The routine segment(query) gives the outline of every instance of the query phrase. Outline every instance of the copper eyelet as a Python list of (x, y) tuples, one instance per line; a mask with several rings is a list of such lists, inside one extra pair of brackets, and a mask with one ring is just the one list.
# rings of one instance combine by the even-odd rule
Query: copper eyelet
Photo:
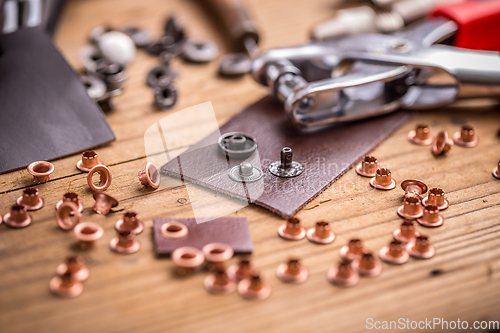
[(371, 253), (368, 252), (363, 254), (359, 260), (352, 262), (353, 268), (355, 270), (362, 276), (373, 277), (380, 275), (383, 269), (383, 266), (381, 262), (375, 258), (375, 256)]
[(54, 172), (55, 168), (53, 164), (49, 162), (45, 161), (38, 161), (31, 163), (27, 168), (28, 172), (32, 175), (35, 183), (44, 183), (48, 181), (50, 177), (50, 175)]
[(254, 270), (249, 259), (241, 259), (237, 264), (233, 264), (227, 269), (227, 273), (230, 278), (235, 281), (238, 282), (246, 278), (250, 278)]
[(246, 278), (242, 280), (238, 283), (237, 289), (239, 294), (243, 297), (247, 299), (256, 300), (260, 300), (265, 299), (269, 297), (271, 293), (271, 289), (270, 285), (263, 280), (258, 273), (254, 272), (250, 278)]
[(394, 264), (403, 264), (407, 262), (409, 258), (409, 255), (403, 243), (402, 243), (394, 239), (389, 245), (384, 247), (380, 250), (379, 255), (380, 259), (387, 263)]
[[(88, 172), (87, 179), (87, 183), (91, 189), (97, 192), (103, 191), (105, 190), (111, 185), (112, 175), (110, 171), (106, 166), (102, 165), (96, 165)], [(100, 180), (98, 184), (93, 183), (93, 174), (98, 173), (100, 177)]]
[(98, 165), (103, 165), (103, 164), (99, 159), (98, 161), (98, 156), (96, 152), (94, 151), (86, 151), (82, 153), (81, 160), (78, 161), (76, 167), (80, 170), (84, 172), (88, 172), (94, 167)]
[(139, 219), (139, 215), (137, 213), (133, 212), (125, 212), (122, 219), (118, 220), (115, 224), (115, 229), (118, 231), (127, 231), (132, 232), (137, 235), (141, 233), (144, 229), (144, 225), (142, 221)]
[(413, 241), (407, 244), (407, 250), (410, 255), (415, 258), (422, 259), (427, 259), (431, 258), (435, 255), (436, 251), (435, 247), (431, 244), (427, 236), (419, 236)]
[(228, 294), (234, 292), (236, 289), (236, 283), (230, 279), (226, 272), (223, 268), (217, 268), (214, 272), (208, 274), (204, 280), (204, 286), (206, 290), (214, 294)]
[(349, 262), (343, 261), (337, 267), (333, 267), (328, 270), (327, 275), (328, 280), (333, 284), (344, 287), (350, 287), (356, 285), (359, 281), (359, 276), (358, 272), (354, 270)]
[(298, 218), (292, 217), (287, 220), (285, 224), (281, 225), (278, 230), (278, 232), (279, 236), (285, 239), (290, 240), (299, 240), (303, 239), (306, 235), (306, 229), (302, 226), (300, 221)]
[(360, 176), (367, 177), (374, 177), (378, 168), (377, 163), (378, 162), (376, 158), (368, 155), (365, 155), (361, 161), (357, 166), (355, 170)]
[(180, 222), (174, 221), (165, 223), (161, 226), (160, 231), (161, 235), (165, 238), (169, 238), (174, 239), (183, 238), (187, 236), (189, 231), (186, 225)]
[(210, 263), (222, 263), (232, 258), (234, 253), (233, 249), (229, 246), (225, 244), (219, 243), (211, 243), (203, 246), (202, 250), (205, 256), (206, 260)]
[(445, 197), (445, 193), (442, 189), (438, 188), (434, 188), (429, 191), (428, 197), (424, 198), (422, 201), (422, 205), (425, 206), (430, 205), (437, 206), (439, 210), (444, 210), (449, 207), (449, 202)]
[(428, 188), (426, 184), (419, 180), (413, 179), (408, 179), (410, 180), (405, 180), (401, 183), (401, 187), (405, 192), (405, 196), (415, 196), (419, 197), (427, 192)]
[(161, 179), (159, 171), (153, 163), (149, 162), (146, 165), (145, 169), (141, 171), (139, 171), (138, 175), (139, 181), (140, 181), (142, 185), (147, 186), (148, 185), (155, 189), (159, 188)]
[(54, 294), (58, 296), (68, 298), (72, 298), (78, 296), (82, 293), (84, 288), (82, 282), (75, 279), (69, 271), (68, 271), (63, 274), (53, 277), (50, 282), (49, 287), (50, 291)]
[(477, 136), (473, 127), (469, 125), (463, 125), (460, 130), (454, 134), (453, 139), (454, 143), (460, 146), (469, 148), (477, 146), (479, 142), (479, 140)]
[(445, 154), (451, 149), (453, 145), (453, 141), (448, 138), (448, 133), (445, 131), (440, 131), (433, 141), (431, 150), (434, 155), (437, 156)]
[(114, 251), (121, 254), (131, 254), (135, 253), (140, 250), (141, 244), (136, 238), (134, 233), (129, 231), (121, 231), (117, 232), (117, 236), (110, 240), (110, 248)]
[(24, 206), (16, 204), (12, 206), (10, 212), (5, 215), (3, 220), (5, 224), (9, 227), (14, 228), (23, 228), (29, 226), (32, 222), (32, 218), (30, 214), (28, 214)]
[(74, 256), (66, 258), (65, 262), (59, 265), (56, 270), (56, 273), (60, 276), (64, 275), (67, 272), (69, 272), (75, 280), (83, 282), (89, 277), (89, 269), (85, 265), (82, 257), (78, 256)]
[[(62, 203), (59, 207), (56, 212), (56, 220), (59, 227), (64, 230), (70, 230), (81, 221), (82, 216), (78, 209), (77, 205), (70, 201), (67, 201)], [(73, 215), (73, 219), (71, 219), (71, 215)]]
[(404, 221), (399, 229), (395, 230), (393, 234), (394, 239), (403, 243), (407, 243), (413, 240), (417, 237), (421, 235), (420, 234), (416, 229), (414, 222), (410, 221)]
[(348, 261), (352, 261), (361, 259), (362, 255), (367, 252), (366, 248), (365, 248), (362, 240), (358, 239), (351, 239), (348, 244), (348, 245), (343, 246), (340, 250), (340, 255), (344, 260)]
[(307, 232), (307, 238), (312, 242), (319, 244), (328, 244), (332, 243), (335, 239), (335, 233), (331, 230), (329, 222), (321, 221), (317, 222), (314, 228), (310, 228)]
[(41, 209), (44, 205), (44, 199), (39, 196), (39, 191), (35, 188), (27, 188), (23, 191), (22, 196), (20, 196), (16, 201), (18, 205), (23, 205), (28, 211), (32, 211)]
[(73, 231), (76, 237), (79, 241), (82, 248), (87, 248), (93, 246), (94, 243), (103, 236), (103, 228), (99, 224), (91, 222), (81, 222), (74, 227)]
[(435, 206), (429, 205), (424, 207), (423, 213), (422, 217), (417, 219), (417, 222), (421, 225), (427, 227), (438, 227), (444, 224), (444, 218), (443, 216), (439, 214), (439, 210), (437, 206)]
[(118, 206), (119, 202), (112, 196), (108, 194), (101, 192), (97, 192), (93, 194), (93, 198), (95, 199), (95, 203), (93, 207), (93, 210), (98, 214), (106, 215), (110, 212), (111, 208)]
[(372, 186), (377, 189), (384, 190), (390, 190), (395, 188), (396, 186), (396, 182), (392, 177), (391, 171), (389, 169), (383, 168), (379, 168), (376, 172), (375, 177), (371, 178), (370, 181), (371, 186)]
[(402, 217), (406, 219), (415, 219), (420, 218), (423, 214), (423, 208), (420, 204), (420, 200), (418, 197), (410, 196), (406, 196), (404, 199), (403, 205), (398, 208), (397, 213)]
[(63, 202), (72, 202), (78, 206), (78, 207), (77, 211), (81, 213), (82, 211), (83, 213), (84, 208), (83, 201), (82, 203), (80, 199), (79, 201), (79, 196), (77, 193), (71, 192), (69, 192), (64, 194), (62, 200), (58, 201), (56, 205), (56, 210), (61, 206)]
[(433, 139), (433, 137), (430, 131), (430, 127), (428, 125), (422, 124), (418, 124), (415, 130), (410, 131), (408, 134), (408, 140), (413, 143), (419, 145), (428, 145), (432, 143)]
[(178, 275), (186, 275), (194, 272), (195, 268), (201, 266), (205, 260), (205, 257), (202, 251), (196, 248), (192, 247), (179, 247), (172, 253), (171, 257), (174, 262), (177, 266), (177, 271)]
[(299, 259), (289, 259), (288, 262), (280, 264), (277, 268), (276, 271), (277, 276), (281, 281), (289, 283), (299, 283), (303, 282), (308, 278), (309, 274), (307, 269), (301, 264)]

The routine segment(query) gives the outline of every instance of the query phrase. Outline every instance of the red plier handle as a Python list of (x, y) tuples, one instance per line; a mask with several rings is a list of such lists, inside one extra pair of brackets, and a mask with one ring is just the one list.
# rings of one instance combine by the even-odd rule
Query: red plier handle
[(443, 16), (451, 20), (456, 22), (458, 26), (458, 30), (455, 36), (454, 45), (462, 48), (482, 50), (499, 50), (500, 46), (500, 1), (496, 0), (482, 1), (477, 0), (475, 1), (468, 1), (439, 7), (433, 12), (432, 16)]

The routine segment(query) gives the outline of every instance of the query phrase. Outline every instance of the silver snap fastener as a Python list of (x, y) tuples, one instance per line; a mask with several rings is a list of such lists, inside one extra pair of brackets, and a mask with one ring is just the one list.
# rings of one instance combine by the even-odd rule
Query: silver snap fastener
[(278, 177), (287, 178), (294, 177), (300, 175), (303, 171), (303, 166), (299, 163), (292, 160), (292, 149), (288, 147), (284, 147), (281, 151), (281, 160), (273, 162), (269, 167), (269, 171), (274, 175)]
[(263, 178), (263, 173), (261, 169), (254, 167), (250, 162), (244, 162), (239, 165), (233, 167), (229, 170), (228, 174), (231, 179), (238, 182), (243, 182), (247, 183), (254, 182), (259, 180)]
[(246, 158), (252, 155), (257, 148), (257, 144), (255, 138), (246, 134), (237, 132), (231, 132), (223, 135), (219, 138), (218, 143), (219, 149), (226, 155), (231, 158), (240, 159)]

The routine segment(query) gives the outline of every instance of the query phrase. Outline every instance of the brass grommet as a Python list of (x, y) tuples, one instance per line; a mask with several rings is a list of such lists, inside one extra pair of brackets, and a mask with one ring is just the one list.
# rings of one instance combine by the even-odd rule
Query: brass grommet
[(208, 274), (204, 280), (204, 285), (205, 289), (211, 293), (216, 294), (228, 294), (234, 292), (236, 289), (236, 283), (230, 279), (226, 272), (223, 268), (218, 268), (213, 272)]
[(401, 183), (401, 187), (405, 192), (405, 196), (415, 196), (420, 198), (421, 195), (426, 193), (428, 189), (427, 185), (421, 181), (420, 180), (412, 179), (408, 179), (410, 180), (405, 180)]
[(139, 171), (138, 175), (139, 181), (140, 181), (142, 185), (146, 186), (148, 185), (155, 189), (157, 189), (160, 185), (160, 183), (161, 179), (160, 174), (157, 168), (153, 163), (149, 162), (146, 165), (145, 169), (141, 171)]
[(352, 263), (353, 267), (361, 276), (374, 277), (380, 275), (383, 269), (382, 263), (371, 253), (367, 252), (362, 255), (360, 259), (355, 261)]
[(403, 264), (407, 262), (409, 258), (409, 255), (406, 249), (404, 244), (394, 239), (389, 245), (384, 247), (380, 249), (379, 255), (380, 259), (387, 263), (394, 264)]
[(81, 222), (74, 227), (73, 231), (76, 237), (79, 241), (81, 248), (85, 249), (93, 246), (95, 242), (103, 236), (103, 228), (99, 224), (92, 222)]
[(479, 140), (477, 136), (473, 127), (467, 124), (461, 127), (460, 131), (456, 132), (453, 137), (453, 139), (454, 143), (460, 146), (465, 147), (474, 147), (478, 144)]
[(432, 143), (433, 139), (433, 137), (430, 131), (430, 127), (428, 125), (424, 124), (418, 124), (415, 129), (415, 130), (410, 131), (408, 134), (408, 140), (413, 143), (419, 145), (428, 145)]
[(237, 282), (241, 281), (241, 280), (246, 278), (250, 278), (252, 273), (254, 270), (249, 259), (240, 259), (238, 263), (232, 265), (227, 269), (227, 273), (231, 279)]
[(26, 208), (22, 205), (14, 204), (16, 205), (11, 206), (10, 212), (5, 215), (3, 220), (6, 225), (13, 228), (23, 228), (29, 226), (32, 222), (32, 218), (30, 214), (28, 214)]
[(94, 151), (86, 151), (82, 153), (81, 160), (77, 161), (76, 167), (80, 170), (84, 172), (88, 172), (94, 167), (98, 165), (103, 165), (103, 164), (99, 159), (98, 161), (98, 156), (96, 152)]
[(177, 275), (183, 276), (194, 273), (195, 269), (203, 264), (205, 257), (202, 251), (196, 248), (192, 247), (179, 247), (172, 253), (171, 257), (177, 267)]
[(361, 259), (362, 255), (367, 251), (364, 246), (363, 241), (359, 239), (351, 239), (348, 243), (348, 245), (343, 246), (340, 250), (340, 255), (344, 260), (348, 261), (352, 261)]
[(417, 222), (421, 225), (427, 227), (438, 227), (444, 224), (444, 218), (443, 216), (439, 214), (439, 210), (437, 206), (429, 205), (428, 205), (424, 207), (424, 208), (422, 217), (417, 219)]
[(414, 240), (416, 237), (420, 236), (420, 234), (416, 229), (414, 222), (410, 221), (404, 221), (399, 229), (395, 230), (393, 234), (394, 239), (403, 243), (407, 243)]
[(449, 202), (445, 197), (445, 193), (442, 189), (438, 188), (434, 188), (429, 191), (428, 197), (424, 198), (422, 201), (422, 205), (425, 206), (430, 205), (437, 206), (439, 210), (443, 210), (449, 207)]
[(374, 177), (370, 179), (370, 183), (374, 188), (384, 190), (390, 190), (395, 188), (396, 186), (396, 182), (392, 177), (391, 172), (389, 169), (383, 168), (379, 168), (376, 172), (375, 177)]
[(33, 177), (35, 183), (44, 183), (48, 181), (50, 177), (50, 173), (51, 174), (54, 172), (55, 168), (53, 164), (49, 162), (45, 161), (37, 161), (28, 165), (27, 169), (28, 171)]
[(333, 284), (344, 287), (350, 287), (356, 285), (359, 281), (359, 275), (357, 271), (355, 271), (350, 263), (346, 261), (341, 261), (337, 267), (333, 267), (328, 270), (327, 275), (328, 280)]
[(189, 231), (186, 225), (180, 222), (174, 221), (170, 222), (168, 222), (163, 224), (160, 229), (160, 231), (161, 235), (165, 238), (182, 238), (187, 236)]
[(78, 207), (77, 211), (81, 213), (84, 209), (83, 201), (79, 200), (79, 196), (77, 193), (71, 192), (69, 192), (64, 194), (62, 200), (58, 201), (56, 205), (56, 210), (61, 206), (63, 202), (72, 202), (78, 206)]
[(22, 196), (20, 196), (16, 201), (18, 205), (23, 205), (28, 211), (32, 211), (40, 209), (44, 206), (44, 199), (39, 196), (39, 191), (35, 188), (27, 188), (23, 191)]
[(422, 259), (427, 259), (431, 258), (435, 255), (436, 251), (435, 247), (431, 244), (427, 236), (419, 236), (414, 241), (407, 244), (407, 250), (410, 255), (415, 258)]
[(448, 138), (448, 134), (446, 131), (442, 131), (438, 133), (438, 134), (435, 138), (432, 144), (431, 150), (434, 155), (437, 156), (445, 154), (451, 149), (453, 145), (453, 141)]
[(366, 177), (374, 177), (378, 168), (377, 163), (378, 162), (376, 158), (368, 155), (365, 155), (355, 169), (357, 173), (361, 176)]
[(57, 267), (56, 272), (60, 277), (66, 273), (64, 272), (69, 272), (74, 279), (82, 282), (86, 280), (89, 276), (89, 270), (85, 265), (82, 257), (78, 256), (73, 256), (66, 258), (65, 262), (61, 264)]
[(118, 220), (115, 224), (115, 229), (118, 231), (128, 231), (132, 232), (137, 235), (141, 233), (144, 229), (144, 225), (142, 221), (139, 219), (139, 215), (135, 212), (129, 211), (130, 212), (125, 212), (122, 219)]
[(307, 232), (307, 238), (312, 242), (319, 244), (327, 244), (332, 243), (335, 239), (335, 233), (331, 230), (329, 222), (321, 221), (317, 222), (314, 228), (310, 228)]
[(239, 294), (243, 297), (247, 299), (256, 300), (260, 300), (265, 299), (269, 297), (271, 293), (271, 286), (261, 278), (259, 274), (255, 272), (253, 272), (251, 277), (241, 280), (238, 284), (237, 288)]
[(134, 233), (129, 231), (121, 231), (116, 233), (118, 235), (111, 239), (109, 247), (115, 252), (122, 254), (131, 254), (136, 252), (140, 250), (141, 244), (136, 238)]
[(232, 258), (234, 253), (233, 249), (229, 246), (225, 244), (219, 243), (211, 243), (203, 246), (202, 250), (205, 256), (207, 263), (207, 268), (210, 270), (214, 270), (215, 268), (222, 267), (226, 261)]
[(92, 195), (95, 201), (93, 208), (93, 210), (98, 214), (106, 215), (110, 212), (111, 208), (118, 206), (119, 202), (112, 196), (108, 194), (101, 192), (97, 192)]
[[(56, 220), (59, 227), (64, 230), (70, 230), (81, 221), (82, 216), (78, 209), (77, 205), (70, 201), (67, 201), (62, 203), (59, 207), (56, 212)], [(71, 215), (73, 215), (73, 219), (71, 219)]]
[(276, 271), (277, 276), (281, 281), (289, 283), (299, 283), (303, 282), (308, 278), (309, 274), (307, 269), (301, 264), (299, 259), (294, 258), (287, 261), (289, 262), (280, 264), (277, 268)]
[(80, 295), (83, 291), (84, 286), (82, 282), (75, 279), (69, 271), (65, 271), (64, 274), (53, 277), (50, 282), (49, 287), (50, 291), (54, 294), (58, 296), (68, 298), (72, 298)]
[(304, 227), (302, 226), (300, 221), (298, 218), (292, 217), (288, 219), (287, 219), (286, 223), (280, 226), (278, 230), (278, 234), (283, 238), (290, 240), (299, 240), (303, 239), (306, 235), (306, 231)]
[(418, 197), (410, 196), (406, 196), (404, 199), (403, 205), (398, 208), (397, 213), (402, 217), (406, 219), (415, 219), (420, 218), (423, 214), (423, 208), (420, 204), (420, 200)]
[[(93, 167), (93, 168), (89, 170), (87, 177), (87, 183), (92, 190), (97, 191), (97, 192), (106, 190), (111, 184), (112, 176), (112, 175), (110, 171), (106, 166), (102, 165), (97, 165)], [(98, 184), (93, 183), (93, 174), (98, 173), (100, 177), (100, 180)]]

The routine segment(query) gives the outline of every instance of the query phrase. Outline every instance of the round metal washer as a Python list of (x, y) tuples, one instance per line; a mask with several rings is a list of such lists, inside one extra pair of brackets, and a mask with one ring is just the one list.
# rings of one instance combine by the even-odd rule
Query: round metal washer
[(211, 61), (215, 59), (218, 55), (218, 48), (216, 44), (212, 41), (207, 39), (202, 39), (198, 38), (196, 39), (190, 39), (185, 42), (183, 48), (183, 56), (185, 60), (192, 62), (199, 63), (203, 63)]
[(299, 175), (303, 172), (303, 166), (299, 163), (295, 161), (292, 161), (292, 165), (290, 168), (286, 169), (281, 168), (281, 161), (276, 161), (272, 163), (271, 163), (269, 167), (269, 171), (274, 175), (278, 177), (284, 178), (288, 178), (295, 177)]
[(222, 135), (218, 140), (218, 145), (220, 150), (226, 155), (231, 158), (241, 159), (246, 158), (250, 156), (256, 151), (257, 147), (257, 143), (255, 138), (249, 135), (239, 132), (230, 132)]

